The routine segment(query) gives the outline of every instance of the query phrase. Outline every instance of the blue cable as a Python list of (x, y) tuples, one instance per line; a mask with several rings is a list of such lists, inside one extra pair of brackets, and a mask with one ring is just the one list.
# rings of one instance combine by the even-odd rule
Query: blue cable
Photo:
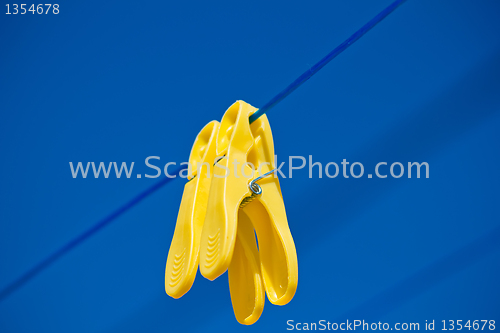
[[(139, 194), (84, 232), (63, 246), (33, 267), (0, 292), (0, 301), (4, 300), (6, 297), (18, 289), (62, 256), (67, 253), (99, 231), (131, 208), (156, 191), (176, 178), (169, 178), (165, 177), (149, 188)], [(285, 98), (337, 56), (341, 53), (391, 13), (406, 0), (396, 0), (331, 52), (299, 77), (291, 84), (273, 98), (249, 118), (250, 124), (256, 120)], [(179, 167), (175, 172), (178, 174), (187, 167)]]
[(330, 62), (333, 59), (345, 50), (385, 18), (407, 0), (397, 0), (382, 11), (332, 51), (326, 56), (304, 73), (288, 86), (252, 115), (250, 117), (250, 124), (252, 123), (280, 102)]
[[(104, 218), (84, 232), (70, 241), (43, 260), (1, 291), (0, 294), (0, 301), (19, 288), (62, 256), (102, 229), (128, 210), (159, 189), (171, 181), (176, 178), (170, 178), (164, 177), (152, 186), (140, 193), (129, 201)], [(187, 168), (183, 165), (182, 167), (178, 167), (175, 174), (178, 175), (183, 170)]]

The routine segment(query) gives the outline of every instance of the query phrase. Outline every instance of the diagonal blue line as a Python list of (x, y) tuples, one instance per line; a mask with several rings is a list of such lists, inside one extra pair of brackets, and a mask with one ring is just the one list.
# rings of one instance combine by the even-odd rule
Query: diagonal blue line
[(397, 0), (391, 4), (372, 19), (327, 55), (300, 76), (282, 91), (274, 97), (251, 116), (250, 117), (250, 123), (252, 123), (288, 96), (299, 87), (336, 57), (350, 46), (385, 18), (407, 0)]
[[(13, 292), (20, 288), (34, 277), (53, 263), (58, 259), (89, 238), (101, 230), (115, 220), (121, 215), (150, 195), (176, 178), (170, 178), (164, 177), (152, 186), (142, 192), (104, 218), (91, 227), (87, 230), (70, 241), (33, 267), (12, 283), (5, 288), (0, 293), (0, 301), (4, 299)], [(178, 175), (183, 170), (187, 168), (183, 165), (182, 167), (178, 167), (175, 174)]]

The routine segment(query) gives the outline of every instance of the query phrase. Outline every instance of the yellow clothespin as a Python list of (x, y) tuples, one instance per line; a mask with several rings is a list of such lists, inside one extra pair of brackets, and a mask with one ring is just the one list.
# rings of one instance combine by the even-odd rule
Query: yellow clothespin
[[(262, 311), (264, 303), (260, 278), (261, 272), (266, 292), (271, 303), (281, 305), (288, 303), (295, 293), (298, 277), (296, 252), (287, 221), (278, 178), (266, 177), (274, 168), (274, 147), (269, 123), (265, 114), (250, 126), (248, 118), (257, 109), (242, 101), (238, 101), (229, 108), (222, 119), (217, 138), (216, 152), (218, 156), (226, 155), (214, 168), (205, 222), (202, 233), (200, 252), (200, 272), (208, 279), (213, 280), (230, 268), (229, 277), (231, 296), (236, 317), (240, 323), (251, 324), (258, 319)], [(253, 228), (257, 233), (259, 247), (257, 252)], [(253, 265), (258, 259), (260, 270)]]
[(205, 218), (211, 180), (210, 175), (210, 170), (216, 156), (216, 137), (219, 127), (219, 122), (211, 121), (197, 135), (190, 154), (188, 174), (189, 181), (185, 185), (174, 233), (167, 260), (165, 276), (165, 289), (167, 294), (174, 298), (178, 298), (182, 296), (191, 288), (197, 272), (199, 256), (200, 238)]
[(201, 238), (200, 267), (201, 274), (209, 280), (213, 280), (224, 273), (228, 269), (233, 253), (237, 232), (238, 209), (244, 198), (252, 195), (248, 187), (248, 179), (242, 176), (240, 171), (234, 172), (233, 164), (238, 162), (249, 175), (252, 171), (248, 165), (244, 165), (248, 160), (248, 154), (254, 143), (248, 119), (251, 113), (257, 110), (248, 104), (238, 101), (228, 108), (222, 119), (216, 142), (216, 155), (225, 157), (214, 165), (212, 182), (208, 201), (207, 212)]
[(251, 221), (257, 234), (262, 274), (267, 296), (270, 302), (277, 305), (286, 305), (293, 297), (297, 288), (298, 278), (298, 269), (296, 249), (287, 221), (286, 213), (278, 177), (272, 174), (275, 168), (273, 138), (269, 122), (265, 114), (251, 124), (251, 128), (255, 142), (249, 156), (255, 166), (259, 166), (254, 179), (250, 182), (249, 187), (256, 198), (249, 202), (243, 209)]

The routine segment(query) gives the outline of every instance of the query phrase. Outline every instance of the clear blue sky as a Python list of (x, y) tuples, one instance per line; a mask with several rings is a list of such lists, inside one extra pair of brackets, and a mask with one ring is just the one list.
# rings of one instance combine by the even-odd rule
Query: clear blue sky
[[(287, 330), (286, 319), (306, 322), (347, 318), (393, 322), (453, 319), (500, 319), (500, 265), (499, 236), (500, 140), (500, 4), (496, 1), (450, 1), (410, 0), (269, 113), (279, 161), (291, 155), (313, 156), (314, 162), (362, 162), (368, 174), (378, 162), (429, 162), (430, 179), (308, 178), (307, 168), (281, 181), (290, 227), (296, 243), (299, 262), (298, 292), (290, 304), (280, 307), (267, 303), (260, 321), (248, 328), (237, 323), (232, 312), (226, 274), (211, 283), (199, 275), (191, 291), (178, 301), (167, 296), (163, 288), (164, 268), (183, 188), (183, 180), (170, 183), (0, 303), (0, 332), (153, 332), (190, 331), (218, 332)], [(5, 15), (5, 1), (1, 2), (0, 32), (0, 289), (54, 250), (156, 181), (144, 178), (72, 179), (69, 162), (135, 162), (134, 173), (151, 173), (143, 161), (149, 155), (161, 156), (158, 165), (186, 160), (196, 134), (208, 122), (219, 118), (237, 98), (259, 107), (390, 3), (386, 0), (213, 2), (201, 1), (93, 1), (60, 3), (60, 15)]]

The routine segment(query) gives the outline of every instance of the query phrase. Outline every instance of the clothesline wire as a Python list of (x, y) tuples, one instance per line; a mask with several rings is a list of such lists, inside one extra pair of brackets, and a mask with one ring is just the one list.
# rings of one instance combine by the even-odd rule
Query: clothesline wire
[[(179, 178), (172, 178), (164, 177), (147, 189), (137, 195), (107, 216), (48, 256), (30, 269), (2, 290), (0, 292), (0, 301), (2, 301), (8, 296), (21, 287), (57, 260), (111, 223), (131, 208), (173, 180)], [(396, 0), (377, 15), (317, 63), (305, 72), (252, 115), (249, 119), (250, 124), (263, 115), (289, 95), (326, 65), (333, 59), (345, 50), (407, 0)], [(178, 174), (187, 167), (177, 167), (176, 174)]]
[(252, 123), (284, 99), (336, 57), (365, 34), (407, 0), (396, 0), (358, 30), (352, 35), (323, 58), (317, 63), (301, 75), (281, 92), (279, 93), (268, 102), (252, 115), (250, 117), (250, 123)]
[[(0, 292), (0, 302), (13, 292), (18, 289), (38, 274), (45, 269), (62, 256), (101, 230), (121, 215), (150, 195), (173, 180), (173, 178), (164, 177), (153, 185), (137, 195), (133, 198), (104, 218), (54, 252), (41, 261)], [(183, 170), (187, 167), (183, 166), (176, 169), (176, 174), (179, 174), (181, 170)]]

